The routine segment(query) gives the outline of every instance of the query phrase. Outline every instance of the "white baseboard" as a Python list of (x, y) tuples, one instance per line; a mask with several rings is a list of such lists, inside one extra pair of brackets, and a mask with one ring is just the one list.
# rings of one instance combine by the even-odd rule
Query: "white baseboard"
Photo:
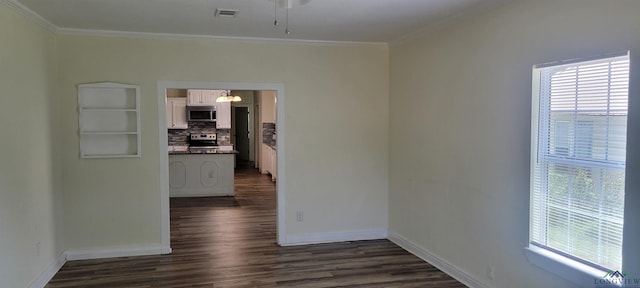
[(66, 259), (70, 261), (73, 260), (80, 260), (106, 258), (121, 257), (135, 256), (158, 255), (167, 254), (171, 253), (171, 248), (158, 245), (153, 245), (145, 246), (139, 245), (141, 246), (127, 246), (107, 247), (87, 249), (68, 250), (66, 254)]
[(279, 243), (283, 246), (290, 246), (314, 244), (338, 242), (383, 239), (387, 238), (387, 229), (373, 229), (371, 230), (345, 231), (339, 232), (311, 233), (290, 234), (286, 235), (286, 243)]
[(46, 270), (41, 273), (29, 286), (29, 288), (42, 288), (46, 286), (46, 285), (62, 267), (66, 262), (66, 253), (61, 253), (46, 269)]
[(474, 288), (489, 288), (491, 287), (461, 269), (449, 263), (427, 250), (412, 242), (401, 235), (390, 230), (388, 239), (404, 249), (432, 265), (469, 287)]

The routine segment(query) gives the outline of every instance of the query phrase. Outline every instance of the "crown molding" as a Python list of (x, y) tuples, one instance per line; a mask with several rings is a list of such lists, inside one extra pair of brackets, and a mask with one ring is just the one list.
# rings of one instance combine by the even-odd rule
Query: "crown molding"
[(15, 0), (0, 0), (0, 4), (3, 4), (13, 10), (33, 21), (44, 28), (53, 33), (55, 33), (58, 31), (58, 27), (35, 12), (29, 8), (20, 3)]
[(324, 45), (329, 46), (359, 46), (380, 47), (387, 48), (389, 44), (382, 42), (365, 42), (343, 41), (310, 40), (300, 39), (267, 38), (251, 37), (242, 37), (224, 36), (204, 35), (182, 34), (160, 33), (139, 32), (104, 30), (65, 28), (58, 28), (57, 33), (63, 35), (87, 36), (96, 37), (108, 37), (131, 38), (145, 39), (168, 40), (196, 40), (215, 41), (238, 42), (257, 44), (284, 44), (307, 45), (320, 46)]
[(204, 35), (160, 33), (140, 32), (86, 29), (64, 28), (57, 26), (29, 8), (20, 3), (16, 0), (0, 0), (0, 3), (5, 5), (53, 33), (64, 35), (69, 35), (99, 37), (137, 38), (142, 39), (171, 40), (202, 40), (215, 41), (238, 42), (257, 44), (289, 44), (300, 45), (323, 46), (359, 46), (388, 48), (388, 43), (382, 42), (333, 41), (319, 40), (294, 39), (276, 38), (244, 37)]

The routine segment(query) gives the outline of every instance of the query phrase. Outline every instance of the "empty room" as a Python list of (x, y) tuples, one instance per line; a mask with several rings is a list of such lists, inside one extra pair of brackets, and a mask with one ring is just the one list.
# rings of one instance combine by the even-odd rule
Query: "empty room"
[(415, 0), (381, 1), (272, 0), (94, 1), (0, 0), (0, 116), (3, 138), (0, 153), (0, 287), (480, 287), (640, 287), (640, 177), (640, 100), (640, 0)]

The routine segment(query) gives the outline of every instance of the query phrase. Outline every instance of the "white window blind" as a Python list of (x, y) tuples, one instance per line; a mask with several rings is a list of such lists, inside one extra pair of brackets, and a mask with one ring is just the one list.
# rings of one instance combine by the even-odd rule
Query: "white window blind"
[(539, 87), (534, 95), (532, 145), (530, 244), (604, 270), (622, 270), (622, 250), (624, 193), (629, 72), (629, 58), (627, 54), (622, 56), (539, 68), (534, 68), (534, 84)]

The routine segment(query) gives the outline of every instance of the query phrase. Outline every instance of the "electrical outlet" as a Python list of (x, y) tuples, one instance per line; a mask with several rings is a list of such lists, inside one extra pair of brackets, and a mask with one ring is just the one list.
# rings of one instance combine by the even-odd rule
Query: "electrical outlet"
[(304, 220), (304, 216), (302, 211), (297, 211), (296, 214), (296, 220), (299, 222), (303, 222)]
[(495, 275), (494, 274), (495, 270), (493, 265), (489, 264), (487, 266), (487, 275), (488, 279), (493, 280)]

